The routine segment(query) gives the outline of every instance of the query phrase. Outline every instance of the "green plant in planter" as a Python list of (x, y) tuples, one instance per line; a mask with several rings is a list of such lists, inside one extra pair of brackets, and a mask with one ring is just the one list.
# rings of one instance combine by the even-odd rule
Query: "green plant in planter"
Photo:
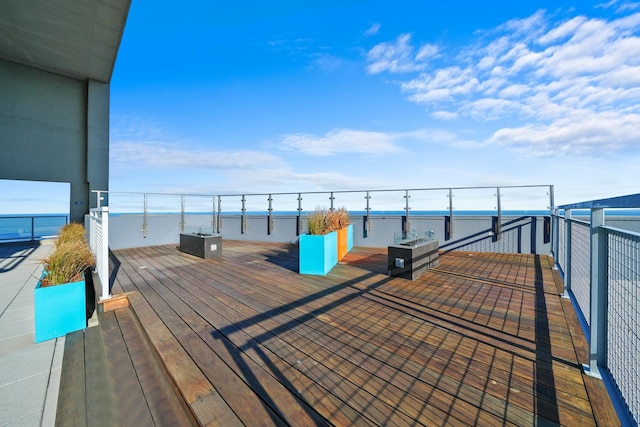
[(86, 241), (86, 233), (84, 228), (81, 224), (77, 223), (70, 223), (65, 225), (60, 229), (58, 237), (56, 241), (56, 245), (60, 245), (69, 242), (75, 242)]
[(336, 210), (327, 210), (318, 206), (314, 212), (306, 216), (308, 232), (312, 235), (323, 235), (343, 228), (350, 224), (350, 217), (348, 211), (343, 207)]
[(85, 282), (85, 271), (96, 263), (84, 234), (84, 228), (79, 224), (70, 224), (61, 229), (59, 237), (52, 252), (44, 261), (44, 271), (34, 291), (35, 327), (35, 341), (39, 342), (63, 336), (68, 333), (86, 328), (87, 320), (90, 315), (88, 311), (87, 296), (87, 282)]
[(349, 215), (345, 207), (335, 210), (328, 210), (318, 207), (314, 212), (306, 216), (308, 235), (301, 235), (299, 241), (300, 245), (299, 256), (299, 270), (301, 274), (326, 274), (348, 251), (352, 246), (353, 241)]
[(83, 225), (73, 223), (64, 226), (61, 230), (53, 251), (49, 256), (44, 259), (44, 269), (45, 273), (41, 281), (41, 286), (44, 287), (78, 281), (83, 279), (85, 271), (89, 268), (95, 265), (95, 259), (86, 240)]
[(348, 212), (345, 207), (342, 207), (337, 210), (332, 212), (334, 215), (336, 219), (336, 221), (338, 225), (338, 229), (344, 228), (350, 224), (350, 216)]
[(328, 220), (329, 212), (325, 209), (320, 207), (316, 207), (316, 210), (312, 213), (306, 215), (307, 227), (309, 234), (314, 235), (322, 235), (326, 234), (331, 231), (328, 226)]

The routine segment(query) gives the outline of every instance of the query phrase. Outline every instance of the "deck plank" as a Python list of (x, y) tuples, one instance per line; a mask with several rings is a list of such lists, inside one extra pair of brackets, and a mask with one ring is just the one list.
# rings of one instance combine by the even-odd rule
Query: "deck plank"
[[(201, 413), (199, 420), (212, 420), (215, 404), (209, 409), (195, 398), (205, 393), (200, 387), (211, 388), (209, 396), (225, 406), (230, 419), (251, 425), (516, 425), (596, 425), (596, 419), (612, 419), (594, 416), (593, 400), (607, 397), (586, 387), (578, 355), (584, 354), (584, 341), (575, 338), (575, 321), (565, 315), (567, 308), (560, 295), (562, 288), (547, 256), (451, 252), (441, 257), (441, 265), (414, 281), (386, 276), (386, 250), (373, 248), (356, 248), (325, 277), (297, 275), (297, 253), (283, 244), (226, 241), (222, 257), (204, 260), (178, 252), (174, 245), (117, 250), (111, 259), (117, 266), (115, 289), (133, 293), (131, 304), (165, 363), (175, 363), (181, 358), (189, 359), (171, 368), (178, 387), (186, 387), (185, 396)], [(207, 380), (202, 384), (194, 368)]]

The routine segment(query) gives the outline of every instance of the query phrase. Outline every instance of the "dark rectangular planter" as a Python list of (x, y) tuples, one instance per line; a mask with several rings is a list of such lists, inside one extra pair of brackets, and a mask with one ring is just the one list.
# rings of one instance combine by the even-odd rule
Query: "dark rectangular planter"
[(207, 259), (221, 256), (222, 250), (222, 237), (218, 235), (204, 234), (180, 234), (180, 242), (179, 251), (202, 258)]
[(415, 246), (403, 245), (394, 245), (388, 247), (388, 270), (390, 276), (399, 277), (411, 280), (416, 279), (429, 269), (439, 264), (439, 244), (438, 240), (433, 240), (423, 244)]

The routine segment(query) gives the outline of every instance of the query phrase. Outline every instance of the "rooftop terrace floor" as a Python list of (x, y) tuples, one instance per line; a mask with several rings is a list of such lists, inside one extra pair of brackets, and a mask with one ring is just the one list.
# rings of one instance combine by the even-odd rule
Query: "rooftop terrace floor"
[(224, 241), (222, 257), (204, 260), (179, 252), (174, 245), (118, 250), (113, 253), (114, 294), (126, 291), (133, 311), (198, 423), (214, 425), (514, 425), (615, 425), (619, 423), (602, 382), (583, 374), (581, 363), (588, 363), (587, 347), (570, 301), (561, 297), (562, 282), (547, 256), (453, 252), (441, 255), (440, 265), (414, 281), (389, 277), (386, 270), (386, 248), (356, 248), (325, 277), (298, 275), (298, 253), (282, 244)]

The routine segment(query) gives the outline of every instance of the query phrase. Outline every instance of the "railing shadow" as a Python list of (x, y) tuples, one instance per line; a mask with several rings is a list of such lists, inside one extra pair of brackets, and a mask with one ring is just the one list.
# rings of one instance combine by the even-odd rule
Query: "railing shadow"
[(363, 270), (385, 275), (388, 275), (388, 260), (386, 254), (376, 254), (362, 257), (358, 257), (352, 254), (348, 254), (342, 261), (350, 266)]
[(293, 244), (288, 245), (286, 250), (272, 250), (267, 257), (266, 261), (280, 267), (296, 273), (299, 271), (298, 245)]
[(110, 266), (109, 271), (110, 271), (109, 278), (109, 294), (112, 294), (113, 290), (114, 283), (116, 282), (116, 278), (118, 273), (120, 269), (121, 263), (115, 254), (109, 249), (109, 262)]
[[(244, 377), (249, 384), (261, 397), (265, 408), (284, 417), (280, 412), (277, 403), (272, 400), (269, 393), (255, 376), (251, 368), (244, 360), (243, 353), (253, 352), (278, 380), (282, 384), (304, 403), (303, 408), (309, 417), (315, 420), (318, 425), (331, 425), (313, 409), (311, 403), (306, 401), (300, 394), (295, 386), (265, 354), (262, 347), (268, 341), (309, 321), (329, 312), (334, 308), (360, 297), (383, 285), (392, 279), (388, 277), (382, 278), (362, 289), (354, 289), (355, 291), (311, 311), (303, 314), (291, 314), (295, 309), (372, 278), (379, 274), (371, 272), (315, 293), (271, 309), (214, 331), (211, 336), (215, 339), (221, 340), (238, 365)], [(238, 347), (228, 337), (237, 331), (253, 327), (282, 314), (289, 316), (289, 320), (274, 328), (265, 328), (265, 332), (253, 337), (246, 345)], [(273, 418), (274, 423), (278, 424), (283, 421)]]
[[(393, 279), (389, 277), (381, 278), (363, 288), (354, 288), (353, 292), (305, 313), (291, 313), (296, 309), (334, 293), (380, 276), (379, 271), (371, 271), (358, 277), (296, 300), (271, 309), (212, 332), (213, 339), (222, 340), (251, 387), (257, 390), (270, 410), (278, 412), (277, 404), (270, 399), (268, 390), (264, 390), (262, 386), (242, 357), (243, 353), (253, 353), (286, 388), (298, 396), (295, 385), (270, 360), (265, 354), (263, 346), (268, 347), (268, 341), (275, 338), (329, 312), (338, 307), (358, 298), (370, 298), (369, 294), (375, 291), (375, 300), (384, 300), (392, 296), (378, 289)], [(568, 361), (554, 358), (551, 351), (550, 330), (540, 258), (536, 254), (534, 263), (535, 273), (535, 307), (536, 305), (534, 352), (531, 359), (535, 363), (534, 384), (536, 425), (560, 422), (557, 395), (552, 369), (554, 361), (572, 365)], [(291, 318), (275, 327), (265, 328), (264, 332), (253, 337), (246, 345), (235, 346), (229, 336), (238, 331), (253, 327), (282, 314), (287, 315)], [(412, 305), (408, 311), (420, 311), (443, 329), (454, 331), (445, 325), (452, 321), (449, 316), (443, 317), (431, 311), (424, 311)], [(529, 347), (478, 329), (473, 332), (530, 352)], [(355, 266), (369, 267), (382, 260), (380, 255), (352, 260), (349, 264)], [(310, 416), (317, 416), (312, 407), (312, 403), (299, 396), (305, 403), (305, 409)], [(283, 251), (279, 260), (277, 253), (271, 260), (282, 264), (283, 259), (292, 259), (291, 255)], [(388, 299), (391, 305), (402, 305), (401, 301)], [(467, 323), (459, 323), (457, 327), (468, 327)]]
[(536, 255), (534, 259), (535, 273), (535, 328), (536, 348), (535, 355), (536, 359), (535, 372), (535, 401), (536, 425), (546, 425), (550, 420), (556, 423), (560, 423), (557, 396), (555, 382), (553, 372), (553, 362), (551, 342), (551, 334), (545, 294), (544, 290), (542, 269), (540, 261), (540, 256)]
[(29, 242), (4, 243), (0, 244), (0, 273), (8, 272), (16, 268), (32, 255), (40, 245), (40, 241), (31, 241)]

